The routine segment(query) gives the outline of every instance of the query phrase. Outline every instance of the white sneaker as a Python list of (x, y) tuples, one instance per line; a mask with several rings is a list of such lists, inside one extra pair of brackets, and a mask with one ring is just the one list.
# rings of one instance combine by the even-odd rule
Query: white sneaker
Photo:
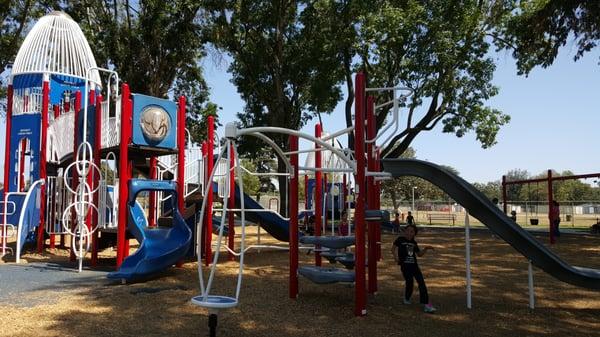
[(424, 312), (427, 313), (434, 313), (438, 310), (430, 304), (426, 304), (425, 306), (424, 304)]
[(407, 298), (403, 298), (403, 304), (408, 305), (412, 304), (411, 303), (411, 301), (406, 299)]

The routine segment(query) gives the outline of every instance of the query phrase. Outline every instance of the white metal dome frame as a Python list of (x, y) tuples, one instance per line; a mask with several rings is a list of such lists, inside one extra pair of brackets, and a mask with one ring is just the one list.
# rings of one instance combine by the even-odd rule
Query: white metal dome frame
[[(41, 18), (27, 35), (17, 54), (12, 70), (12, 77), (24, 74), (52, 74), (76, 77), (85, 80), (88, 69), (97, 67), (94, 56), (86, 38), (78, 24), (65, 12), (54, 11)], [(101, 85), (99, 73), (95, 71), (88, 77), (94, 84)]]

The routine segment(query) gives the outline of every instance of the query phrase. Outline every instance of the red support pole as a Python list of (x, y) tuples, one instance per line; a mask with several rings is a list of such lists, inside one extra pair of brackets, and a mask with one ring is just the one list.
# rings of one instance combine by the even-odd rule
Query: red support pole
[[(205, 247), (206, 241), (206, 237), (208, 222), (208, 216), (204, 215), (202, 223), (203, 227), (203, 231), (196, 234), (200, 236), (201, 247), (198, 247), (198, 252), (201, 256), (205, 256), (206, 249)], [(210, 178), (206, 175), (207, 169), (207, 141), (203, 141), (201, 145), (202, 156), (203, 162), (203, 169), (205, 173), (204, 175), (203, 188), (204, 190), (208, 185), (208, 178)], [(208, 198), (207, 201), (208, 203)]]
[[(291, 299), (296, 299), (298, 295), (298, 252), (298, 234), (299, 230), (298, 225), (298, 187), (299, 183), (298, 170), (298, 153), (294, 153), (290, 155), (290, 162), (293, 169), (293, 174), (290, 180), (290, 195), (289, 204), (290, 210), (289, 215), (290, 219), (289, 226), (289, 262), (290, 266), (289, 275), (289, 295)], [(290, 151), (293, 152), (298, 151), (298, 136), (289, 136)]]
[(328, 187), (328, 183), (327, 174), (323, 174), (323, 190), (327, 193), (324, 200), (320, 201), (326, 206), (322, 208), (323, 215), (323, 228), (325, 229), (325, 233), (326, 233), (328, 226), (327, 228), (328, 222), (328, 218), (327, 218), (329, 214), (327, 207), (327, 199), (331, 199), (330, 198), (329, 194), (330, 190)]
[[(235, 227), (234, 216), (234, 212), (229, 211), (228, 214), (228, 247), (232, 250), (234, 249)], [(235, 208), (235, 177), (233, 169), (229, 171), (230, 187), (230, 193), (228, 201), (228, 206), (231, 210)], [(232, 168), (235, 166), (234, 150), (233, 145), (230, 145), (231, 148), (230, 153), (231, 153), (230, 164)], [(228, 257), (230, 261), (235, 261), (235, 256), (229, 251)]]
[[(73, 153), (73, 162), (76, 158), (76, 155), (78, 147), (78, 138), (79, 128), (78, 121), (79, 113), (81, 109), (81, 104), (82, 96), (80, 91), (77, 91), (75, 96), (74, 115), (73, 140), (73, 146), (74, 144)], [(76, 191), (78, 187), (78, 175), (77, 170), (73, 169), (72, 172), (71, 183), (73, 191)], [(77, 217), (74, 209), (71, 212), (71, 230), (74, 231), (76, 226)], [(73, 262), (75, 261), (74, 247), (70, 247), (70, 261)]]
[[(90, 89), (88, 96), (88, 116), (85, 117), (90, 118), (89, 114), (90, 110), (89, 107), (94, 106), (96, 101), (96, 93), (95, 89)], [(94, 218), (93, 216), (93, 212), (89, 211), (87, 216), (85, 222), (86, 220), (86, 225), (89, 231), (91, 231), (93, 227)], [(87, 176), (86, 183), (93, 189), (95, 188), (94, 181), (94, 174), (92, 169), (90, 173)], [(95, 126), (93, 130), (88, 129), (87, 131), (88, 133), (83, 135), (85, 141), (90, 141), (91, 137), (87, 136), (95, 133)], [(92, 156), (94, 153), (94, 148), (95, 144), (91, 144), (92, 146)], [(94, 239), (92, 235), (92, 248), (94, 244)], [(87, 124), (87, 120), (82, 121)], [(96, 266), (93, 262), (91, 266)], [(96, 200), (94, 196), (92, 201)], [(92, 256), (93, 254), (93, 247), (92, 249)]]
[[(52, 221), (53, 228), (56, 224), (57, 218), (56, 220), (55, 211), (56, 206), (55, 197), (55, 191), (53, 191), (52, 194), (52, 198), (53, 202), (52, 203), (51, 218), (46, 221)], [(58, 118), (60, 115), (60, 106), (58, 105), (53, 105), (53, 115), (54, 119)], [(50, 234), (50, 248), (53, 249), (55, 248), (56, 236), (55, 234)], [(61, 238), (62, 240), (62, 236), (61, 234)]]
[(506, 177), (504, 174), (502, 177), (502, 191), (503, 207), (503, 211), (506, 215), (507, 213), (507, 190)]
[(554, 232), (554, 227), (552, 223), (552, 218), (551, 218), (553, 207), (553, 185), (552, 170), (548, 170), (547, 185), (548, 183), (548, 204), (549, 230), (549, 234), (550, 244), (554, 244), (556, 242)]
[[(95, 111), (94, 128), (94, 139), (93, 150), (94, 164), (101, 169), (102, 124), (102, 104), (103, 98), (100, 94), (95, 102), (97, 102)], [(92, 236), (91, 266), (94, 267), (97, 265), (98, 257), (98, 231), (97, 229), (99, 225), (98, 220), (100, 214), (98, 211), (93, 219), (92, 226), (96, 229)], [(100, 192), (99, 186), (100, 182), (100, 175), (94, 175), (92, 189), (98, 189), (94, 194), (94, 203), (98, 208), (98, 210), (102, 209), (99, 204)]]
[[(10, 181), (11, 161), (11, 134), (12, 122), (13, 100), (14, 89), (12, 83), (9, 83), (7, 90), (7, 102), (6, 121), (5, 138), (4, 171), (3, 200), (6, 201), (6, 193), (10, 192)], [(3, 225), (2, 230), (0, 237), (0, 244), (4, 244), (4, 239), (6, 227)], [(3, 211), (6, 212), (8, 206), (4, 205), (3, 207)]]
[[(381, 248), (382, 243), (381, 236), (381, 223), (380, 221), (376, 227), (376, 232), (377, 248), (376, 253), (377, 257), (377, 261), (380, 261), (382, 259)], [(376, 192), (375, 193), (375, 209), (380, 210), (381, 208), (381, 182), (376, 180), (375, 185)], [(376, 163), (375, 167), (377, 172), (381, 172), (382, 170), (380, 158), (380, 150), (378, 150), (375, 159)]]
[[(49, 192), (51, 196), (49, 199), (53, 200), (50, 206), (50, 213), (49, 211), (50, 217), (46, 220), (51, 223), (52, 228), (53, 226), (53, 232), (54, 232), (57, 219), (56, 220), (55, 211), (55, 205), (56, 207), (55, 196), (56, 194), (54, 190)], [(56, 236), (54, 233), (50, 233), (50, 249), (55, 249)], [(56, 119), (60, 114), (60, 109), (59, 105), (53, 105), (53, 118)], [(56, 186), (53, 187), (56, 188)]]
[[(212, 258), (212, 218), (213, 200), (212, 181), (207, 181), (209, 188), (209, 192), (207, 196), (206, 214), (205, 215), (206, 219), (205, 244), (205, 265), (208, 266)], [(207, 168), (206, 173), (207, 178), (211, 176), (214, 164), (214, 119), (212, 115), (207, 118), (208, 128), (207, 153)]]
[[(157, 196), (155, 191), (151, 191), (149, 195), (149, 218), (148, 227), (156, 227), (156, 198)], [(149, 179), (153, 180), (157, 179), (157, 156), (151, 156), (150, 159), (149, 175)]]
[[(379, 224), (371, 221), (367, 223), (368, 229), (368, 291), (371, 295), (377, 292), (377, 234), (376, 228)], [(367, 123), (366, 132), (368, 141), (376, 138), (376, 130), (374, 108), (374, 97), (368, 95), (367, 100), (366, 115)], [(373, 176), (366, 177), (367, 195), (367, 205), (369, 209), (376, 209), (377, 205), (376, 206), (377, 193), (374, 178)], [(369, 172), (374, 172), (377, 170), (375, 158), (375, 147), (373, 142), (367, 144), (367, 167)]]
[(355, 316), (362, 316), (366, 315), (366, 290), (365, 286), (366, 282), (365, 267), (365, 203), (366, 199), (365, 172), (365, 151), (364, 147), (365, 135), (365, 129), (364, 125), (365, 119), (364, 112), (365, 104), (364, 100), (365, 96), (365, 74), (361, 72), (356, 75), (355, 88), (355, 153), (357, 172), (355, 178), (356, 187), (355, 214), (355, 311), (354, 309)]
[[(322, 203), (323, 185), (322, 173), (320, 170), (322, 163), (322, 158), (320, 150), (320, 145), (316, 143), (315, 146), (315, 169), (316, 167), (315, 176), (315, 188), (314, 207), (315, 211), (314, 215), (315, 219), (314, 228), (314, 236), (321, 236), (322, 222), (323, 209), (322, 208)], [(321, 138), (322, 128), (321, 124), (315, 124), (315, 138)], [(322, 260), (320, 252), (316, 251), (315, 254), (315, 266), (321, 266)], [(320, 246), (314, 247), (319, 251)]]
[[(185, 187), (185, 160), (186, 138), (185, 130), (186, 112), (186, 100), (185, 96), (179, 96), (177, 117), (178, 119), (177, 137), (178, 155), (177, 178), (178, 193), (177, 194), (180, 214), (184, 214), (186, 206), (184, 201)], [(180, 268), (183, 264), (183, 260), (177, 262), (176, 266)]]
[(119, 196), (118, 203), (119, 207), (118, 212), (117, 247), (117, 268), (119, 268), (125, 258), (128, 254), (129, 245), (126, 236), (127, 222), (128, 184), (131, 177), (131, 164), (128, 151), (132, 135), (132, 107), (129, 87), (126, 83), (122, 85), (121, 112), (121, 129), (119, 151)]
[(177, 175), (178, 197), (179, 211), (183, 214), (185, 210), (184, 196), (185, 190), (185, 156), (186, 140), (185, 129), (186, 107), (186, 98), (180, 95), (178, 103), (178, 110), (177, 115), (178, 123), (177, 134), (178, 158)]
[(40, 222), (38, 226), (37, 241), (37, 252), (42, 254), (44, 245), (46, 202), (46, 187), (45, 183), (47, 179), (47, 158), (46, 154), (47, 144), (47, 134), (49, 110), (49, 78), (45, 74), (42, 88), (41, 133), (40, 156), (40, 161), (39, 165), (40, 173), (40, 179), (44, 180), (44, 184), (40, 187)]
[(347, 185), (347, 176), (345, 172), (343, 175), (343, 179), (342, 200), (342, 209), (346, 209), (347, 203), (347, 196), (348, 192)]

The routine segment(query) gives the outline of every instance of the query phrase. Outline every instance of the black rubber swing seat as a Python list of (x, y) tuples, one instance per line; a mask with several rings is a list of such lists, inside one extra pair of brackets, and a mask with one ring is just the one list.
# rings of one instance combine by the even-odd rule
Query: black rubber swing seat
[(304, 236), (299, 239), (299, 242), (303, 244), (318, 245), (328, 248), (333, 249), (340, 249), (345, 248), (351, 246), (355, 244), (355, 236)]
[(331, 284), (340, 282), (349, 283), (353, 283), (355, 279), (355, 273), (345, 270), (337, 268), (328, 267), (306, 266), (302, 266), (298, 268), (298, 273), (313, 282), (317, 284)]

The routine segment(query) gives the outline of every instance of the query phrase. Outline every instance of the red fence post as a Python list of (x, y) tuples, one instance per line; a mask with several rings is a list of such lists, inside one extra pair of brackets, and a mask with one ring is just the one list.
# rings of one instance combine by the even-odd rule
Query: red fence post
[(549, 234), (550, 244), (554, 244), (556, 242), (554, 232), (554, 227), (552, 223), (552, 219), (553, 199), (553, 185), (552, 170), (548, 170), (547, 182), (548, 186), (548, 204), (549, 230)]
[[(298, 153), (292, 153), (290, 156), (290, 162), (293, 169), (292, 176), (290, 180), (290, 196), (289, 205), (290, 209), (289, 236), (289, 262), (290, 266), (289, 275), (289, 297), (296, 300), (298, 293), (298, 276), (297, 272), (298, 268), (298, 234), (299, 230), (298, 221), (298, 187), (299, 183), (298, 170)], [(298, 136), (289, 136), (290, 151), (292, 152), (298, 151)]]
[(503, 210), (504, 214), (507, 214), (507, 190), (506, 177), (504, 174), (502, 177), (502, 192), (503, 206)]
[(356, 174), (355, 178), (356, 188), (355, 213), (355, 304), (355, 308), (354, 312), (356, 316), (362, 316), (366, 315), (365, 260), (365, 193), (365, 151), (364, 147), (365, 135), (365, 129), (364, 124), (365, 120), (364, 113), (365, 104), (364, 100), (365, 96), (365, 74), (360, 72), (356, 75), (355, 86), (355, 142)]

